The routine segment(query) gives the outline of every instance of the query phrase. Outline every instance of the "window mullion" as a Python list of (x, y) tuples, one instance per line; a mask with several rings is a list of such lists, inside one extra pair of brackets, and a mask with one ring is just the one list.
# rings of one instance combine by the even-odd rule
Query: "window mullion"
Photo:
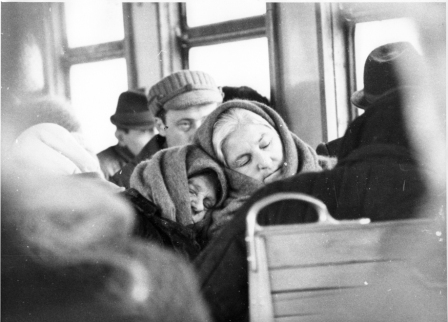
[(185, 29), (182, 39), (183, 44), (189, 48), (196, 46), (209, 45), (230, 41), (241, 40), (266, 36), (266, 20), (265, 15), (230, 21)]
[(104, 60), (124, 57), (125, 54), (124, 49), (124, 44), (122, 40), (113, 42), (95, 45), (68, 49), (64, 56), (64, 59), (69, 65), (92, 62)]
[(271, 90), (271, 98), (270, 96), (271, 105), (282, 115), (286, 115), (286, 111), (282, 110), (282, 108), (285, 104), (280, 94), (280, 90), (283, 86), (282, 83), (283, 79), (281, 76), (281, 67), (279, 63), (280, 49), (278, 30), (277, 26), (279, 22), (278, 15), (278, 5), (274, 3), (267, 4), (266, 31), (268, 41), (269, 59), (270, 82)]
[(129, 88), (138, 88), (138, 70), (136, 64), (136, 56), (135, 49), (133, 12), (131, 3), (122, 3), (123, 13), (123, 19), (125, 39), (123, 41), (123, 53), (126, 59), (127, 67), (128, 80)]

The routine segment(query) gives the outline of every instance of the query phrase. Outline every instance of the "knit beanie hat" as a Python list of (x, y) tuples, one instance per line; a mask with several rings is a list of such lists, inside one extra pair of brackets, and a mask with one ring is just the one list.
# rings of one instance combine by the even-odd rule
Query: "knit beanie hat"
[(203, 72), (199, 71), (182, 70), (166, 77), (151, 87), (148, 96), (149, 107), (155, 117), (163, 107), (164, 110), (182, 110), (194, 106), (213, 103), (221, 103), (223, 99), (222, 93), (211, 76)]
[(119, 128), (130, 129), (150, 129), (154, 127), (154, 119), (150, 111), (149, 111), (147, 99), (145, 95), (141, 93), (130, 91), (122, 92), (119, 97), (115, 114), (111, 116), (110, 121)]

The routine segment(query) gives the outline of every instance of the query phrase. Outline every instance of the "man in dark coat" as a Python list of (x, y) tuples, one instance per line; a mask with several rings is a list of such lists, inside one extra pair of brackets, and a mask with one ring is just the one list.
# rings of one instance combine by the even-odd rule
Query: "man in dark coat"
[(110, 119), (112, 124), (116, 125), (116, 130), (115, 135), (118, 140), (117, 144), (106, 149), (97, 154), (101, 167), (102, 172), (107, 180), (125, 165), (135, 157), (155, 134), (154, 119), (147, 106), (147, 99), (145, 95), (141, 93), (131, 91), (127, 91), (120, 94), (117, 105), (116, 112)]
[(164, 78), (151, 87), (148, 96), (148, 102), (150, 110), (155, 117), (156, 127), (159, 133), (150, 140), (139, 154), (124, 166), (112, 177), (111, 181), (120, 186), (130, 188), (130, 178), (134, 169), (138, 163), (149, 159), (157, 152), (168, 147), (181, 146), (191, 143), (194, 134), (203, 121), (222, 101), (222, 93), (211, 76), (203, 72), (186, 70), (182, 70)]
[[(339, 161), (333, 169), (321, 172), (311, 172), (297, 175), (287, 179), (275, 182), (256, 192), (240, 210), (235, 217), (195, 261), (199, 274), (203, 291), (216, 321), (248, 321), (248, 283), (247, 256), (245, 240), (245, 221), (248, 210), (257, 200), (277, 192), (300, 192), (316, 197), (324, 202), (332, 216), (337, 219), (346, 219), (369, 218), (374, 221), (394, 220), (417, 217), (420, 213), (420, 206), (425, 204), (426, 188), (419, 165), (415, 159), (403, 118), (403, 106), (402, 97), (404, 89), (397, 89), (378, 100), (349, 126), (344, 136), (337, 156)], [(314, 222), (317, 218), (313, 211), (301, 202), (285, 201), (266, 208), (261, 212), (258, 222), (262, 224), (277, 224)], [(425, 208), (428, 214), (436, 211), (429, 211)]]
[[(397, 90), (398, 87), (414, 86), (419, 81), (419, 77), (409, 77), (401, 79), (398, 73), (395, 72), (394, 67), (402, 62), (407, 62), (414, 68), (415, 74), (421, 73), (422, 65), (421, 57), (410, 43), (406, 42), (397, 42), (383, 45), (373, 50), (369, 55), (366, 60), (364, 68), (364, 89), (354, 92), (351, 98), (351, 103), (361, 110), (366, 110), (370, 108), (380, 99), (386, 94)], [(317, 154), (332, 157), (337, 156), (342, 141), (341, 137), (326, 143), (320, 143), (316, 149)]]

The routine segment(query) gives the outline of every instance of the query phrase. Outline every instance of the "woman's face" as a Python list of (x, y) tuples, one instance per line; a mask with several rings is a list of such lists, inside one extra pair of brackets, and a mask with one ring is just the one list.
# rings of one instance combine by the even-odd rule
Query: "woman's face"
[(282, 166), (284, 161), (283, 146), (278, 133), (273, 129), (267, 125), (255, 124), (245, 124), (229, 135), (223, 146), (223, 153), (227, 163), (230, 168), (238, 172), (265, 183), (274, 181), (280, 178), (282, 171)]

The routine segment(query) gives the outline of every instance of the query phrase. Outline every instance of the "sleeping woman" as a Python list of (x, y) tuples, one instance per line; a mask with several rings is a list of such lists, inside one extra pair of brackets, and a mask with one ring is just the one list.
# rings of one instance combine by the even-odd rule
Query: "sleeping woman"
[(229, 194), (221, 210), (213, 211), (211, 224), (208, 233), (210, 238), (217, 235), (234, 216), (236, 212), (251, 195), (265, 184), (290, 177), (300, 173), (318, 171), (331, 167), (332, 160), (318, 156), (312, 148), (290, 131), (281, 117), (271, 108), (261, 103), (244, 100), (232, 100), (223, 104), (210, 114), (195, 134), (194, 143), (200, 147), (222, 166), (227, 177), (229, 186)]

